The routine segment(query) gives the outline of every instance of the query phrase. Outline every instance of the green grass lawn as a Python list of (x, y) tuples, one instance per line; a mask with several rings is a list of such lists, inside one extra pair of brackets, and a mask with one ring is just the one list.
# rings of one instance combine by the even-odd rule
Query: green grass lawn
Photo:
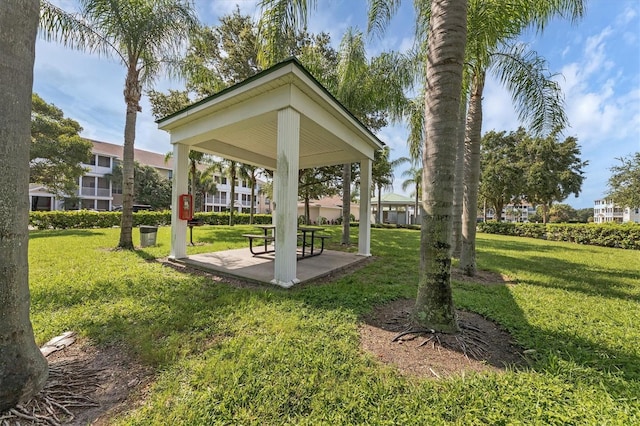
[[(158, 246), (134, 252), (114, 251), (120, 230), (33, 231), (30, 240), (30, 271), (33, 323), (38, 343), (71, 329), (99, 344), (121, 343), (142, 361), (158, 371), (144, 405), (113, 420), (117, 424), (448, 424), (640, 424), (640, 252), (481, 234), (477, 237), (479, 268), (504, 273), (518, 282), (512, 286), (482, 286), (453, 282), (456, 306), (480, 313), (507, 328), (522, 348), (535, 349), (530, 369), (439, 380), (408, 378), (379, 363), (359, 349), (358, 327), (361, 316), (379, 304), (400, 298), (415, 297), (418, 276), (419, 232), (410, 230), (372, 229), (372, 252), (379, 260), (350, 275), (327, 284), (284, 290), (265, 285), (264, 289), (239, 289), (201, 277), (186, 275), (148, 260), (169, 255), (170, 229), (159, 228)], [(188, 248), (188, 254), (243, 247), (247, 244), (241, 234), (253, 230), (248, 226), (195, 228), (193, 240), (206, 243)], [(328, 228), (338, 242), (340, 227)]]

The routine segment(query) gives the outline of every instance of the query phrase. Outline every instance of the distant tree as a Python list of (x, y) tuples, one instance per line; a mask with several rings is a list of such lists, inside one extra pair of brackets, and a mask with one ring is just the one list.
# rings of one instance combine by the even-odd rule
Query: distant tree
[(640, 207), (640, 151), (627, 157), (619, 158), (620, 164), (611, 168), (612, 175), (609, 179), (608, 183), (609, 189), (608, 198), (610, 198), (618, 205), (622, 207), (631, 207), (635, 208)]
[(577, 221), (581, 223), (588, 223), (593, 222), (594, 218), (594, 209), (592, 208), (584, 208), (576, 210)]
[[(136, 161), (134, 164), (135, 183), (134, 192), (134, 200), (136, 204), (144, 204), (149, 205), (155, 210), (162, 210), (170, 208), (172, 185), (170, 180), (161, 176), (156, 169), (151, 166), (146, 165), (142, 165)], [(119, 188), (122, 181), (122, 165), (118, 164), (114, 167), (110, 177), (114, 186)]]
[(402, 177), (406, 178), (402, 183), (402, 190), (405, 191), (411, 186), (415, 187), (414, 188), (413, 194), (415, 198), (414, 213), (417, 222), (417, 218), (420, 214), (419, 211), (420, 205), (419, 201), (421, 196), (421, 186), (422, 176), (423, 172), (421, 168), (414, 166), (407, 170), (402, 173)]
[(60, 197), (71, 196), (77, 191), (79, 178), (85, 174), (86, 170), (80, 163), (89, 163), (91, 157), (92, 143), (78, 136), (82, 129), (78, 122), (65, 117), (61, 109), (44, 101), (41, 97), (34, 93), (32, 97), (31, 127), (30, 172), (30, 182), (44, 185), (48, 191)]
[(30, 128), (31, 99), (39, 2), (35, 0), (3, 0), (0, 4), (0, 195), (0, 395), (0, 412), (7, 410), (37, 394), (44, 386), (48, 376), (48, 364), (35, 342), (33, 330), (29, 317), (30, 305), (28, 248), (29, 244), (29, 210), (28, 203)]
[(550, 222), (557, 223), (561, 223), (574, 222), (578, 221), (577, 211), (574, 208), (567, 204), (553, 204), (549, 210), (549, 218)]
[(240, 178), (248, 181), (250, 188), (251, 192), (250, 197), (250, 204), (249, 215), (250, 213), (249, 223), (253, 224), (254, 213), (255, 203), (255, 197), (257, 185), (258, 177), (261, 172), (261, 169), (255, 166), (243, 164), (240, 168), (239, 172), (240, 174)]
[[(524, 185), (523, 172), (517, 149), (520, 142), (526, 135), (524, 128), (520, 128), (515, 132), (500, 132), (490, 131), (483, 136), (481, 147), (481, 170), (480, 195), (495, 212), (501, 212), (507, 204), (517, 201), (522, 194)], [(501, 215), (494, 216), (497, 221), (501, 221)]]
[(309, 224), (310, 220), (310, 200), (336, 195), (341, 189), (341, 176), (342, 165), (329, 166), (299, 170), (299, 195), (304, 203), (304, 209), (305, 223)]
[(543, 222), (547, 223), (549, 216), (549, 209), (552, 203), (564, 201), (571, 194), (579, 195), (584, 177), (584, 168), (588, 163), (580, 160), (580, 148), (575, 137), (568, 137), (563, 141), (558, 140), (558, 131), (554, 131), (551, 135), (545, 138), (537, 138), (527, 137), (522, 140), (519, 146), (519, 156), (523, 170), (525, 170), (524, 178), (525, 188), (523, 192), (527, 200), (532, 203), (541, 205), (543, 213)]
[(393, 171), (396, 166), (410, 161), (408, 158), (404, 157), (394, 160), (390, 160), (390, 148), (387, 146), (380, 150), (376, 151), (374, 155), (374, 160), (372, 168), (372, 189), (376, 195), (378, 204), (377, 211), (376, 223), (382, 223), (382, 203), (381, 205), (382, 190), (388, 188), (392, 187), (394, 179), (394, 175)]

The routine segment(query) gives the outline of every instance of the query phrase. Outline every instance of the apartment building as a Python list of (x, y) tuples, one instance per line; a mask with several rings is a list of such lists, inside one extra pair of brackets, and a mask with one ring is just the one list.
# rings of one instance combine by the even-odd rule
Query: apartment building
[[(536, 214), (536, 206), (526, 203), (515, 205), (510, 203), (504, 207), (501, 213), (501, 221), (510, 222), (529, 222), (529, 219)], [(495, 212), (493, 208), (487, 208), (486, 213), (486, 220), (493, 220), (496, 218)], [(483, 217), (483, 215), (479, 213), (478, 217)]]
[(612, 200), (606, 199), (599, 199), (594, 201), (594, 223), (608, 223), (613, 222), (618, 223), (622, 223), (624, 219), (624, 209), (615, 205)]
[(608, 223), (612, 222), (617, 223), (625, 223), (629, 222), (640, 223), (640, 208), (620, 207), (615, 204), (612, 200), (606, 199), (599, 199), (594, 201), (594, 223)]
[[(122, 205), (122, 190), (119, 185), (115, 185), (109, 177), (112, 173), (114, 168), (122, 161), (123, 153), (123, 146), (94, 140), (89, 140), (93, 145), (91, 161), (87, 164), (82, 164), (88, 171), (79, 180), (79, 187), (75, 196), (61, 199), (49, 193), (39, 184), (30, 184), (29, 193), (31, 210), (70, 210), (87, 209), (101, 211), (110, 211)], [(230, 202), (230, 187), (225, 176), (215, 175), (214, 179), (217, 185), (217, 190), (215, 194), (205, 194), (204, 211), (228, 211)], [(165, 155), (135, 148), (134, 159), (141, 164), (154, 167), (160, 175), (168, 179), (172, 179), (173, 167), (173, 158), (165, 159)], [(240, 181), (235, 189), (235, 201), (234, 206), (237, 211), (249, 213), (251, 206), (251, 189), (246, 181)], [(258, 193), (260, 188), (256, 188), (256, 201), (254, 205), (254, 213), (269, 213), (270, 204), (268, 199)]]

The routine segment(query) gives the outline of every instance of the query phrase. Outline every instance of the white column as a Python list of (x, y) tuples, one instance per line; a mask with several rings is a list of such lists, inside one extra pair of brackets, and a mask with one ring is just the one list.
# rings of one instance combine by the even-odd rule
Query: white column
[(171, 241), (170, 258), (178, 259), (187, 257), (186, 252), (186, 239), (187, 221), (179, 219), (179, 206), (178, 199), (179, 195), (188, 193), (188, 164), (189, 146), (177, 143), (173, 145), (173, 159), (174, 163), (173, 168), (172, 199), (171, 224)]
[(371, 210), (371, 195), (372, 160), (367, 158), (360, 161), (360, 201), (359, 224), (359, 238), (358, 254), (364, 256), (370, 256)]
[(275, 257), (275, 275), (272, 283), (284, 287), (290, 287), (300, 281), (296, 278), (297, 268), (297, 204), (298, 182), (299, 152), (300, 118), (299, 113), (289, 107), (278, 111), (277, 150), (277, 163), (274, 178), (274, 186), (278, 188), (274, 190), (276, 207), (274, 216), (276, 225), (275, 242), (276, 246)]

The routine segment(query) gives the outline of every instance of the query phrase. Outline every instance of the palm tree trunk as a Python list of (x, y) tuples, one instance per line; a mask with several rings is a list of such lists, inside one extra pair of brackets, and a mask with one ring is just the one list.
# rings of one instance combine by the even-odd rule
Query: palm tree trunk
[(133, 216), (134, 182), (134, 148), (137, 114), (140, 109), (139, 103), (141, 96), (141, 86), (139, 80), (139, 70), (135, 69), (135, 64), (131, 64), (128, 69), (125, 85), (125, 100), (127, 105), (124, 135), (123, 160), (122, 166), (123, 174), (123, 196), (120, 238), (118, 247), (130, 250), (134, 249), (132, 238)]
[(310, 199), (308, 191), (305, 191), (304, 198), (304, 210), (305, 222), (306, 226), (311, 224), (310, 217)]
[(48, 377), (48, 364), (35, 343), (33, 331), (29, 316), (30, 302), (28, 262), (28, 230), (29, 206), (28, 201), (30, 133), (31, 99), (36, 32), (39, 14), (39, 1), (5, 0), (0, 4), (0, 50), (2, 57), (0, 68), (0, 157), (0, 204), (2, 211), (0, 217), (0, 413), (30, 398), (42, 389)]
[(452, 254), (454, 258), (460, 258), (462, 247), (462, 219), (464, 188), (464, 163), (465, 141), (466, 102), (464, 98), (460, 105), (458, 120), (456, 158), (454, 189), (453, 214), (453, 234), (452, 243), (453, 245)]
[(343, 167), (342, 179), (343, 183), (342, 206), (342, 222), (343, 228), (341, 245), (350, 245), (350, 213), (351, 197), (350, 193), (351, 179), (351, 164), (345, 163)]
[[(190, 160), (191, 176), (191, 193), (193, 198), (193, 202), (195, 206), (196, 204), (196, 196), (197, 192), (196, 187), (196, 161), (194, 160)], [(204, 192), (203, 194), (202, 204), (204, 207)], [(198, 206), (200, 206), (199, 203)]]
[(462, 247), (459, 266), (463, 273), (469, 276), (474, 276), (476, 272), (476, 236), (478, 201), (478, 193), (480, 173), (480, 152), (482, 117), (482, 96), (486, 74), (482, 71), (474, 75), (472, 83), (472, 90), (467, 121), (465, 148), (465, 168), (464, 179), (465, 191), (463, 201)]
[(453, 188), (455, 169), (457, 119), (462, 85), (462, 71), (466, 40), (466, 22), (467, 0), (434, 0), (431, 6), (426, 73), (427, 95), (425, 101), (425, 148), (423, 152), (423, 193), (422, 197), (423, 213), (421, 232), (421, 251), (420, 272), (416, 302), (412, 317), (414, 322), (419, 326), (443, 332), (458, 332), (451, 287), (451, 254)]
[(256, 179), (252, 177), (251, 181), (251, 185), (250, 206), (250, 215), (249, 224), (253, 224), (254, 217), (254, 213), (255, 195)]
[(381, 192), (382, 187), (380, 186), (382, 185), (378, 185), (378, 192), (377, 215), (377, 223), (380, 224), (382, 223), (382, 216), (383, 218), (382, 211)]
[(419, 210), (419, 200), (420, 188), (418, 184), (416, 184), (415, 191), (416, 192), (415, 199), (414, 218), (414, 224), (418, 224)]
[(234, 222), (235, 198), (235, 192), (236, 170), (236, 161), (231, 161), (229, 165), (230, 169), (229, 173), (230, 179), (230, 184), (231, 188), (230, 193), (231, 200), (230, 201), (230, 209), (229, 226), (233, 226)]

